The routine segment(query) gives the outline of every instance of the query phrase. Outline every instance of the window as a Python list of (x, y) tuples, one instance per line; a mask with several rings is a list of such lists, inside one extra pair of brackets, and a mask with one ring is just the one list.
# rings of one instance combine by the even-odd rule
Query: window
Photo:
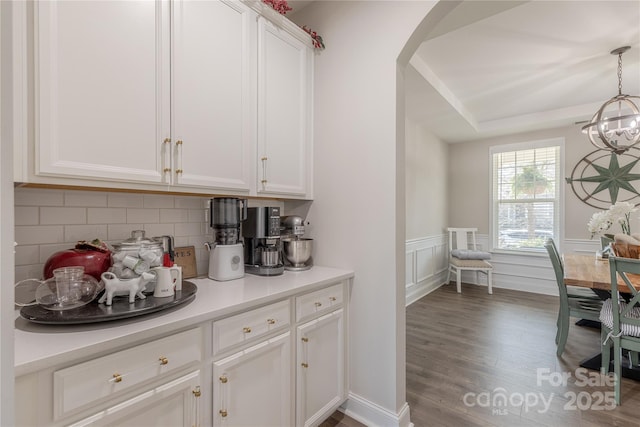
[(491, 213), (491, 236), (493, 249), (509, 251), (544, 251), (544, 242), (549, 236), (559, 241), (560, 229), (562, 158), (563, 139), (491, 147), (492, 206)]

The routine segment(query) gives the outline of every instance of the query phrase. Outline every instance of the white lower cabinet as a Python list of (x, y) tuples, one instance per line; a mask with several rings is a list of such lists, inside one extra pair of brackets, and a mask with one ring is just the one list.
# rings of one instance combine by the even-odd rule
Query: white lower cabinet
[(344, 311), (340, 309), (297, 327), (297, 377), (296, 426), (306, 426), (317, 425), (327, 417), (327, 413), (331, 412), (344, 401), (345, 393), (345, 368)]
[(291, 404), (291, 359), (290, 332), (283, 334), (238, 352), (214, 363), (213, 374), (213, 426), (292, 426), (293, 408)]
[(348, 280), (326, 284), (310, 292), (299, 292), (282, 299), (276, 299), (221, 316), (194, 323), (189, 329), (147, 337), (145, 341), (123, 346), (114, 342), (120, 348), (116, 351), (82, 352), (63, 363), (52, 363), (49, 367), (27, 373), (16, 378), (16, 426), (70, 426), (255, 426), (317, 426), (346, 400), (347, 380), (347, 358)]
[(196, 371), (172, 381), (149, 389), (140, 394), (99, 412), (78, 422), (71, 424), (71, 427), (96, 426), (108, 426), (133, 427), (152, 426), (156, 427), (201, 426), (201, 391), (200, 386), (201, 382), (200, 371)]

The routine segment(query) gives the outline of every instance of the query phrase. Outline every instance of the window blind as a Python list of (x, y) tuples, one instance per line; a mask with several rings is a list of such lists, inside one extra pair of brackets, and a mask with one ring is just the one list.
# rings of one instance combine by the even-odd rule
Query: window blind
[(492, 152), (493, 187), (492, 195), (493, 203), (493, 248), (505, 250), (527, 250), (540, 251), (544, 250), (544, 241), (549, 237), (557, 239), (558, 232), (560, 193), (559, 189), (560, 175), (560, 146), (555, 145), (510, 151)]

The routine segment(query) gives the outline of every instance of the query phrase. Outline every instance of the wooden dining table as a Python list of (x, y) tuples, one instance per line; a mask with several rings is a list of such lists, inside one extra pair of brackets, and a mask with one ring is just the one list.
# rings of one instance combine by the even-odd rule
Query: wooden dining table
[[(611, 274), (608, 260), (599, 258), (594, 255), (576, 254), (563, 254), (564, 272), (564, 282), (566, 285), (582, 287), (605, 291), (611, 291)], [(636, 275), (628, 274), (627, 276), (636, 289), (640, 289), (640, 275)], [(618, 291), (629, 293), (631, 292), (623, 281), (619, 278), (618, 283)]]
[[(583, 287), (592, 289), (602, 298), (610, 297), (611, 285), (611, 274), (608, 259), (596, 258), (595, 254), (593, 255), (577, 254), (563, 254), (564, 274), (564, 283), (567, 285)], [(594, 370), (599, 370), (601, 366), (601, 353), (600, 352), (585, 359), (580, 362), (580, 366), (586, 368)], [(635, 366), (629, 369), (624, 363), (622, 369), (622, 376), (628, 378), (640, 381), (640, 367)], [(640, 289), (640, 275), (634, 275), (628, 274), (627, 276), (632, 284), (636, 289)], [(630, 291), (625, 283), (620, 278), (618, 281), (618, 288), (620, 292), (630, 293)], [(609, 360), (613, 360), (612, 356)]]

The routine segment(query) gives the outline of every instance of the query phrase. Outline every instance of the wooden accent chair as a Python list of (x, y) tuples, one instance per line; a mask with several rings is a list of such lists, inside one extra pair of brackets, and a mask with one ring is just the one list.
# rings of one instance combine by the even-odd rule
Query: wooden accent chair
[[(611, 275), (611, 298), (604, 302), (601, 312), (600, 319), (602, 323), (601, 335), (602, 341), (602, 368), (605, 374), (609, 372), (611, 342), (613, 343), (614, 365), (614, 371), (616, 379), (614, 387), (615, 404), (620, 405), (620, 382), (622, 368), (621, 363), (622, 348), (629, 350), (629, 356), (632, 362), (638, 363), (638, 352), (640, 352), (640, 307), (636, 306), (640, 301), (640, 293), (632, 284), (626, 274), (640, 274), (640, 260), (636, 259), (610, 256), (609, 260)], [(631, 292), (631, 297), (627, 303), (619, 297), (618, 276), (622, 279)]]
[(544, 245), (549, 255), (555, 273), (559, 294), (559, 309), (557, 321), (557, 332), (555, 340), (557, 347), (557, 357), (563, 354), (568, 335), (570, 317), (595, 321), (599, 321), (600, 312), (603, 302), (600, 298), (588, 289), (584, 289), (577, 287), (568, 287), (564, 282), (564, 267), (553, 239), (548, 238)]
[(487, 275), (488, 293), (492, 295), (492, 276), (493, 266), (484, 259), (461, 259), (452, 255), (456, 249), (478, 252), (476, 241), (476, 234), (477, 228), (448, 228), (449, 236), (449, 249), (450, 253), (449, 260), (449, 270), (448, 281), (452, 273), (456, 274), (456, 280), (457, 292), (461, 294), (461, 275), (462, 271), (476, 271), (476, 281), (478, 281), (478, 273), (483, 273)]

